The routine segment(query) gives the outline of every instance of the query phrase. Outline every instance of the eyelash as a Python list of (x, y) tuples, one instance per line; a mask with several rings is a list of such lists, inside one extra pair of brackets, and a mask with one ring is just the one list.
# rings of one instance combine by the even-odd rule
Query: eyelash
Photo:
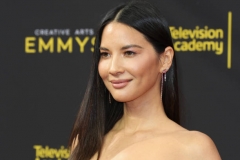
[(127, 51), (123, 53), (125, 54), (123, 55), (130, 57), (134, 56), (136, 53), (132, 51)]
[[(125, 51), (124, 54), (124, 56), (129, 57), (134, 57), (132, 56), (136, 55), (136, 53), (132, 51)], [(100, 52), (100, 57), (102, 58), (106, 58), (110, 57), (110, 53), (104, 52)]]
[(105, 58), (109, 57), (111, 55), (109, 53), (105, 52), (100, 52), (100, 57)]

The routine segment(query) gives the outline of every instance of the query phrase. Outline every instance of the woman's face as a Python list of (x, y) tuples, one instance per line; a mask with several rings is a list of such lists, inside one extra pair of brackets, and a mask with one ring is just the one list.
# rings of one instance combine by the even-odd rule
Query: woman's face
[(120, 102), (127, 102), (142, 98), (146, 99), (144, 98), (155, 96), (160, 96), (160, 83), (161, 75), (160, 71), (161, 65), (158, 55), (151, 44), (145, 39), (143, 34), (132, 28), (124, 24), (117, 22), (112, 22), (104, 28), (101, 41), (100, 48), (101, 57), (98, 66), (98, 70), (101, 77), (105, 85), (112, 95), (114, 99)]

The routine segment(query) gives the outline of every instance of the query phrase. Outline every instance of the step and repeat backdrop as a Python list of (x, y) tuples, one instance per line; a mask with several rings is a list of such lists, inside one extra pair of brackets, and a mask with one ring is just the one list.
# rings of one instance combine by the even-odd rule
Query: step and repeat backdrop
[[(9, 160), (66, 160), (70, 154), (67, 147), (68, 139), (88, 81), (91, 59), (95, 37), (96, 29), (101, 19), (108, 10), (117, 5), (127, 1), (115, 0), (96, 1), (92, 0), (41, 0), (36, 1), (28, 0), (23, 1), (9, 0), (0, 2), (1, 10), (0, 22), (1, 26), (0, 49), (0, 159)], [(158, 6), (169, 23), (178, 62), (180, 93), (182, 113), (182, 125), (190, 130), (198, 130), (207, 134), (213, 139), (223, 159), (230, 160), (237, 160), (240, 156), (240, 129), (239, 125), (240, 119), (240, 47), (239, 43), (240, 31), (239, 11), (240, 1), (236, 0), (225, 1), (221, 0), (148, 0)]]

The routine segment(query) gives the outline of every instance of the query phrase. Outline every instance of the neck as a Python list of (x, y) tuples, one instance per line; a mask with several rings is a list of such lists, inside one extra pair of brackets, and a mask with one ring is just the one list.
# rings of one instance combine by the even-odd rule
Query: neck
[(161, 98), (161, 97), (157, 95), (155, 96), (151, 96), (151, 98), (146, 98), (145, 96), (144, 100), (140, 99), (129, 102), (124, 103), (124, 114), (121, 120), (116, 124), (115, 129), (120, 130), (124, 130), (129, 133), (133, 133), (138, 131), (147, 130), (153, 129), (157, 127), (159, 128), (167, 118), (166, 114), (165, 114)]

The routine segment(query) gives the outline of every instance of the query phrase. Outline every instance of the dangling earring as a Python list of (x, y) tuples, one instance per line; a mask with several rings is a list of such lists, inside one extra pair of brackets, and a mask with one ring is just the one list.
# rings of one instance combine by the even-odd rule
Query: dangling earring
[(166, 71), (164, 74), (164, 82), (166, 82)]
[(166, 82), (166, 72), (168, 71), (164, 70), (162, 73), (161, 86), (161, 98), (162, 100), (163, 88), (163, 81)]
[(162, 73), (161, 86), (161, 100), (162, 98), (163, 86), (163, 74), (165, 73)]
[(111, 105), (111, 96), (109, 91), (109, 102)]

